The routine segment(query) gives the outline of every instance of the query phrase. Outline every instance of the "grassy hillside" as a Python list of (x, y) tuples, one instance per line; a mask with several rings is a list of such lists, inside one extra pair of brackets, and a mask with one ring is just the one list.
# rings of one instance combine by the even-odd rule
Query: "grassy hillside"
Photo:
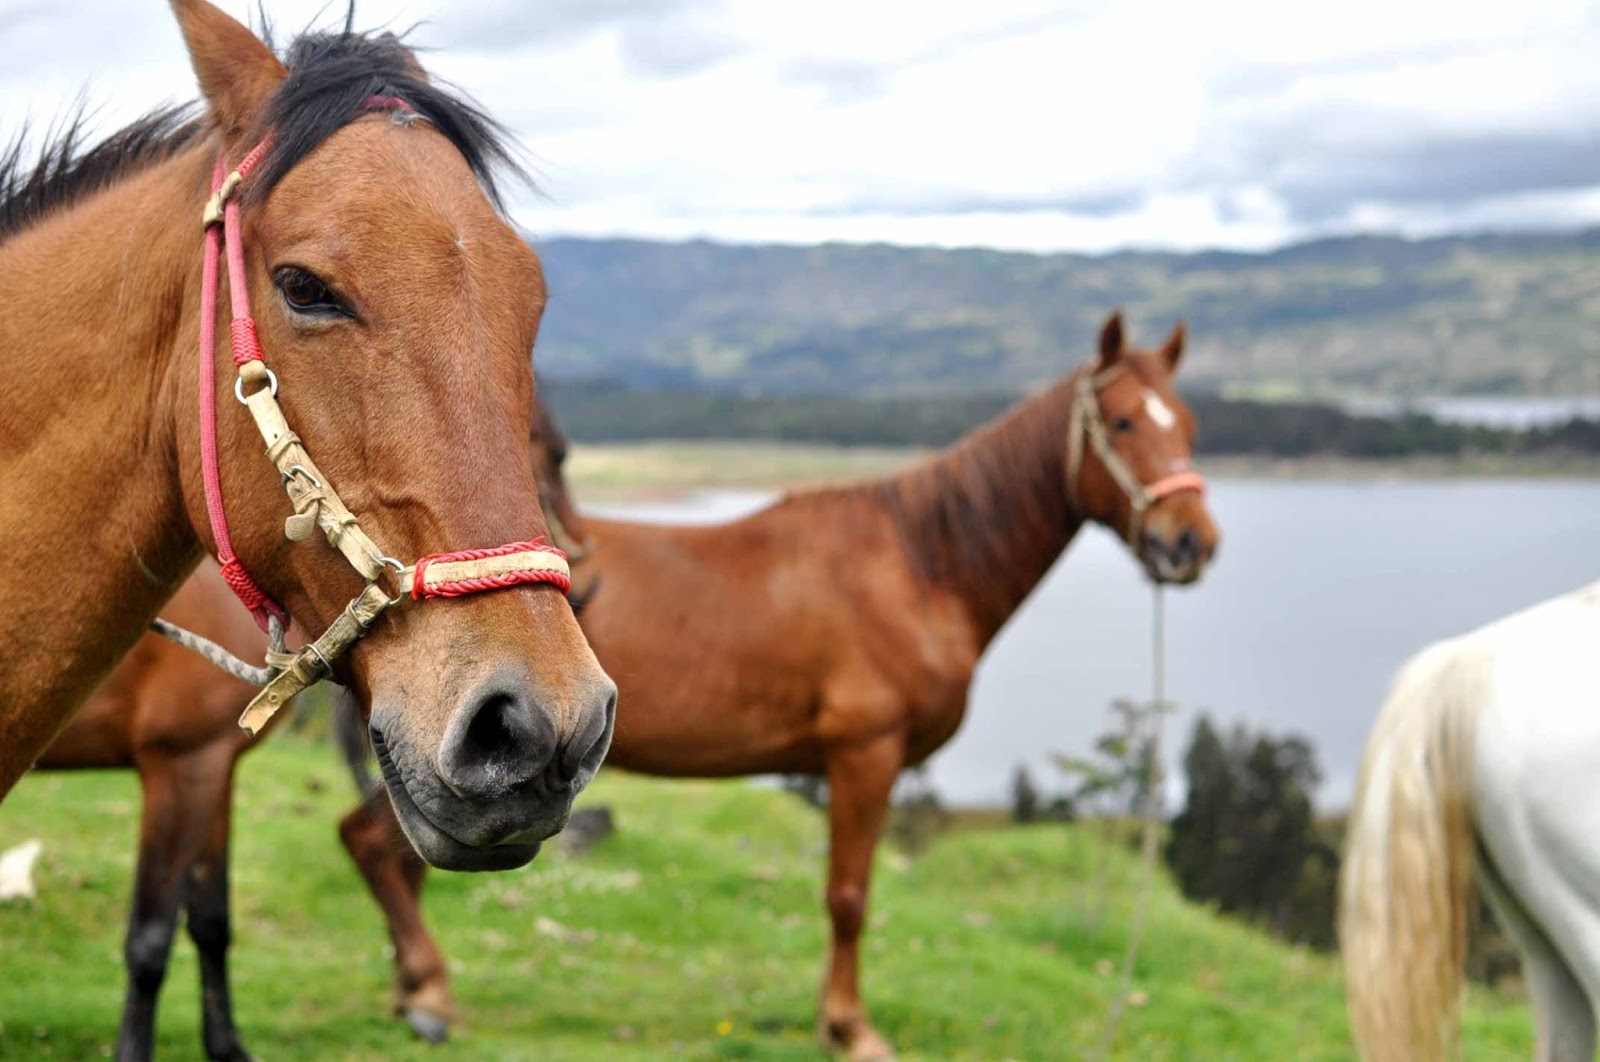
[(1128, 308), (1138, 337), (1154, 343), (1177, 317), (1188, 317), (1195, 337), (1189, 382), (1280, 395), (1360, 393), (1600, 393), (1600, 231), (1570, 235), (1454, 237), (1423, 241), (1363, 237), (1320, 241), (1271, 253), (1049, 255), (877, 246), (762, 247), (559, 239), (540, 245), (552, 293), (540, 342), (540, 363), (549, 372), (621, 377), (641, 386), (712, 386), (769, 392), (903, 392), (955, 388), (1013, 391), (1057, 375), (1089, 354), (1095, 329), (1114, 305)]
[[(542, 857), (527, 870), (496, 876), (435, 875), (427, 910), (455, 967), (455, 986), (469, 1023), (444, 1049), (423, 1049), (388, 1014), (390, 974), (378, 918), (334, 839), (334, 819), (350, 803), (348, 786), (329, 749), (283, 737), (245, 761), (238, 804), (236, 997), (247, 1045), (264, 1058), (815, 1059), (811, 1030), (824, 931), (819, 909), (822, 822), (796, 799), (736, 782), (672, 784), (605, 776), (589, 798), (615, 807), (621, 832), (583, 858)], [(1113, 982), (1107, 966), (1123, 949), (1132, 861), (1115, 852), (1109, 914), (1095, 925), (1086, 914), (1084, 882), (1092, 879), (1098, 853), (1087, 832), (1043, 828), (969, 830), (945, 837), (918, 860), (883, 854), (866, 960), (869, 1001), (880, 1026), (910, 1058), (1078, 1058), (1096, 1041)], [(31, 775), (0, 809), (0, 849), (37, 835), (45, 841), (37, 902), (0, 905), (0, 1057), (93, 1057), (110, 1050), (122, 989), (120, 942), (138, 800), (132, 774)], [(1163, 886), (1153, 905), (1149, 945), (1137, 979), (1149, 1001), (1129, 1012), (1119, 1058), (1338, 1059), (1349, 1057), (1336, 965), (1185, 904)], [(194, 953), (184, 940), (167, 983), (158, 1048), (165, 1059), (199, 1058)], [(1468, 1016), (1471, 1058), (1525, 1057), (1531, 1032), (1521, 1004), (1480, 996)]]

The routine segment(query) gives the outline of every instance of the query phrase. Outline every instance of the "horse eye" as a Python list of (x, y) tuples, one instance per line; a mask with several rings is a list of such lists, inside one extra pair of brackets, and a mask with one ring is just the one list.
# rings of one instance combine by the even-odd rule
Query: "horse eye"
[(1133, 427), (1133, 423), (1131, 419), (1127, 417), (1120, 417), (1115, 419), (1112, 426), (1114, 431), (1119, 433), (1131, 431)]
[(273, 278), (284, 300), (293, 311), (306, 314), (329, 314), (350, 315), (348, 308), (336, 297), (322, 280), (307, 270), (296, 267), (285, 267), (278, 270)]

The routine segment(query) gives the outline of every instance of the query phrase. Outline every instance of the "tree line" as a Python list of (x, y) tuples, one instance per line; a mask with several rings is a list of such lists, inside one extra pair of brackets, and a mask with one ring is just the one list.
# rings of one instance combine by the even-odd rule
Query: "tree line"
[[(941, 447), (1004, 412), (1021, 397), (1010, 393), (950, 393), (872, 398), (820, 394), (779, 396), (749, 395), (699, 390), (640, 390), (613, 380), (564, 381), (548, 381), (543, 390), (564, 430), (576, 441), (607, 442), (682, 439), (762, 440), (835, 445)], [(1464, 455), (1543, 456), (1600, 454), (1600, 421), (1575, 420), (1554, 427), (1514, 430), (1452, 424), (1415, 412), (1392, 418), (1351, 414), (1332, 406), (1295, 402), (1264, 402), (1201, 394), (1186, 396), (1201, 428), (1195, 447), (1200, 454), (1275, 457), (1389, 458), (1412, 455), (1455, 456)]]

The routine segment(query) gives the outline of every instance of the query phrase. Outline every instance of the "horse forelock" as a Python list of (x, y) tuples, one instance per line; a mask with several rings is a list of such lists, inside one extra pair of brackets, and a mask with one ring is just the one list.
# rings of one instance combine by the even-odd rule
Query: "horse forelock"
[(247, 195), (265, 197), (283, 176), (331, 135), (367, 113), (373, 96), (399, 101), (443, 135), (459, 151), (496, 207), (504, 209), (497, 178), (504, 173), (524, 183), (532, 183), (518, 162), (510, 134), (467, 96), (428, 77), (403, 39), (388, 31), (362, 33), (347, 26), (339, 31), (308, 31), (296, 37), (282, 53), (289, 75), (267, 105), (258, 132), (272, 135), (272, 143), (251, 180)]

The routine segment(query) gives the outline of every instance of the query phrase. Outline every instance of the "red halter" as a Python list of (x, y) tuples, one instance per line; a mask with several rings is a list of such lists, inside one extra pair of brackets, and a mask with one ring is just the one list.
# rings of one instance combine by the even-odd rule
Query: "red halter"
[[(405, 599), (403, 593), (391, 598), (376, 587), (378, 578), (389, 569), (414, 600), (458, 596), (519, 585), (549, 584), (569, 593), (570, 575), (564, 551), (535, 539), (491, 548), (427, 555), (410, 568), (382, 554), (315, 470), (298, 437), (289, 430), (276, 401), (277, 379), (267, 367), (250, 307), (238, 189), (269, 149), (270, 135), (255, 146), (230, 173), (224, 156), (218, 159), (204, 217), (205, 235), (199, 334), (198, 385), (202, 472), (206, 509), (224, 579), (265, 630), (274, 628), (282, 661), (281, 636), (290, 619), (285, 609), (266, 594), (245, 568), (233, 548), (222, 494), (217, 443), (216, 379), (216, 325), (221, 257), (227, 251), (233, 361), (241, 371), (234, 393), (250, 410), (268, 443), (268, 455), (279, 468), (295, 512), (285, 527), (291, 539), (303, 539), (320, 526), (331, 542), (368, 581), (368, 587), (345, 611), (350, 623), (339, 624), (300, 652), (302, 673), (308, 670), (307, 655), (329, 666), (328, 651), (336, 655), (360, 636), (378, 614)], [(391, 110), (407, 121), (417, 116), (408, 103), (395, 97), (375, 96), (365, 101), (365, 110)], [(277, 681), (285, 692), (295, 683), (283, 673), (297, 668), (276, 666)], [(243, 392), (246, 382), (264, 384), (249, 396)]]

